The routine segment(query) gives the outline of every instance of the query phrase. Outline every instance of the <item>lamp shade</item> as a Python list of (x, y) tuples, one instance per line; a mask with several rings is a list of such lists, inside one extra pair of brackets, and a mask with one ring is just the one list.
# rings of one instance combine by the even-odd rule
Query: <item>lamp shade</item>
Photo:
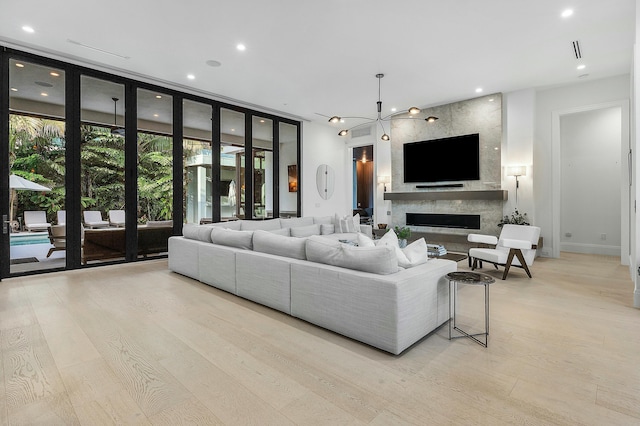
[(526, 166), (510, 166), (508, 167), (507, 168), (507, 176), (526, 176)]

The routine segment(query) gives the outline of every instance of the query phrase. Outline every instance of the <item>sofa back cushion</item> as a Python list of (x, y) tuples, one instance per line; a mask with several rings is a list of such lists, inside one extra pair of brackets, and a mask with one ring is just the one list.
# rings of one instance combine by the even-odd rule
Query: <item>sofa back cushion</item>
[(240, 231), (232, 230), (220, 227), (213, 227), (211, 230), (211, 242), (216, 244), (250, 250), (254, 247), (252, 245), (253, 233), (255, 231)]
[(311, 225), (296, 227), (291, 227), (290, 232), (291, 237), (308, 237), (314, 235), (321, 235), (321, 224), (313, 224)]
[(321, 235), (327, 235), (334, 234), (335, 232), (335, 225), (331, 224), (321, 224)]
[(282, 227), (280, 223), (281, 219), (277, 218), (276, 219), (264, 220), (242, 220), (240, 230), (245, 231), (266, 230), (266, 231), (279, 229)]
[(290, 228), (279, 228), (281, 229), (269, 230), (268, 232), (279, 235), (289, 237), (290, 235)]
[(316, 224), (334, 224), (334, 216), (314, 216), (313, 219), (313, 223)]
[(316, 236), (311, 236), (306, 241), (306, 255), (307, 259), (314, 262), (321, 263), (367, 272), (386, 275), (398, 272), (398, 262), (393, 248), (388, 246), (372, 247), (355, 247), (343, 244), (334, 240), (328, 238)]
[(253, 235), (253, 250), (260, 252), (292, 258), (304, 260), (306, 259), (305, 248), (305, 240), (300, 238), (293, 238), (272, 233), (268, 231), (256, 230)]
[(313, 217), (297, 217), (293, 218), (280, 219), (281, 227), (287, 227), (291, 228), (304, 226), (313, 225), (314, 223)]
[(185, 238), (190, 239), (202, 241), (211, 243), (211, 230), (214, 229), (210, 226), (205, 225), (185, 224), (182, 231)]

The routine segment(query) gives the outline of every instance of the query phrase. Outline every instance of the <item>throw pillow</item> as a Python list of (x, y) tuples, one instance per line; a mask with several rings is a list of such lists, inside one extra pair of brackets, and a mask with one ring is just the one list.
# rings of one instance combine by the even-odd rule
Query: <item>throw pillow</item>
[(360, 214), (358, 213), (355, 215), (354, 215), (352, 219), (353, 223), (353, 231), (350, 232), (361, 232), (360, 227), (361, 220), (360, 219)]
[(279, 217), (275, 219), (265, 220), (242, 220), (240, 229), (244, 231), (252, 231), (260, 229), (261, 230), (275, 230), (281, 228)]
[(238, 231), (226, 229), (225, 228), (213, 227), (211, 231), (211, 242), (216, 244), (250, 250), (252, 250), (252, 243), (253, 231)]
[(269, 231), (255, 230), (253, 236), (253, 247), (254, 251), (298, 259), (305, 260), (306, 258), (305, 252), (306, 248), (305, 240), (298, 238), (291, 238), (287, 236), (279, 235)]
[(335, 225), (331, 224), (321, 224), (321, 235), (327, 235), (335, 233)]
[(410, 263), (407, 257), (404, 252), (400, 249), (397, 236), (392, 228), (386, 233), (384, 234), (382, 238), (378, 241), (377, 246), (389, 246), (393, 248), (397, 257), (398, 265), (406, 269)]
[(367, 236), (361, 233), (357, 233), (357, 242), (359, 247), (374, 247), (376, 246), (373, 240)]
[(315, 224), (311, 225), (291, 228), (290, 233), (291, 237), (308, 237), (312, 235), (320, 235), (321, 225), (319, 224)]
[(324, 237), (312, 236), (306, 240), (306, 255), (308, 260), (319, 263), (342, 267), (355, 270), (379, 274), (391, 274), (398, 271), (398, 263), (392, 247), (352, 247)]
[(346, 219), (341, 219), (340, 222), (340, 232), (343, 233), (354, 233), (356, 232), (355, 228), (353, 224), (353, 220), (350, 218)]
[(428, 258), (428, 251), (425, 239), (421, 238), (404, 247), (406, 248), (401, 249), (408, 261), (408, 266), (400, 265), (406, 268), (416, 266), (421, 264), (427, 262)]
[(267, 231), (277, 235), (280, 235), (289, 237), (290, 235), (290, 228), (280, 228), (282, 229), (272, 230)]

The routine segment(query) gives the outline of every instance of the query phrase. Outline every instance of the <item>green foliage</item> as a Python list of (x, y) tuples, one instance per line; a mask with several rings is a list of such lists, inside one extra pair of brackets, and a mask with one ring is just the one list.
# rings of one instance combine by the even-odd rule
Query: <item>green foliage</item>
[(530, 225), (529, 220), (526, 213), (520, 214), (517, 209), (510, 215), (512, 216), (506, 215), (503, 217), (497, 227), (501, 227), (506, 224), (525, 225)]
[(396, 226), (395, 225), (394, 230), (399, 240), (400, 239), (406, 239), (410, 237), (411, 235), (411, 231), (409, 227), (402, 227)]

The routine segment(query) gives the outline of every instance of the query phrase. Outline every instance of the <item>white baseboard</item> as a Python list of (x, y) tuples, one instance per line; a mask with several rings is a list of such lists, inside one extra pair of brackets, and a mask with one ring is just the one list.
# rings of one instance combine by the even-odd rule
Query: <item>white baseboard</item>
[(561, 251), (585, 254), (594, 254), (603, 255), (614, 256), (621, 257), (621, 246), (613, 246), (593, 244), (574, 243), (562, 242), (560, 247)]

